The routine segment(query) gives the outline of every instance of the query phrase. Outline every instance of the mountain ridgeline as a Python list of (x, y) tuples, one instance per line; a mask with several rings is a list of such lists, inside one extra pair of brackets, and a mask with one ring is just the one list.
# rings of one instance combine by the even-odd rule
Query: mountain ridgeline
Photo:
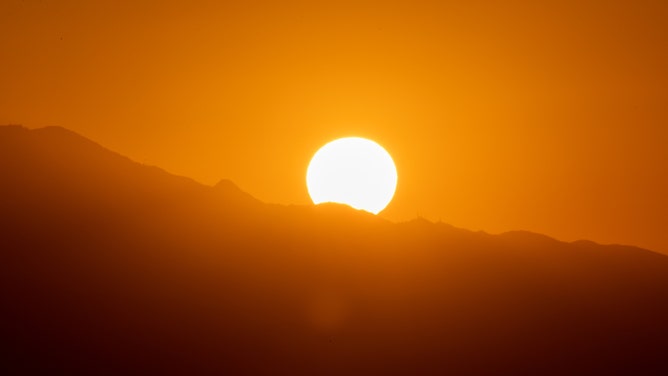
[(287, 206), (262, 203), (225, 180), (211, 188), (132, 161), (58, 126), (34, 130), (6, 125), (0, 128), (0, 329), (5, 349), (0, 367), (1, 374), (350, 375), (525, 375), (658, 374), (668, 372), (668, 256), (628, 246), (604, 246), (585, 241), (566, 243), (523, 231), (490, 236), (420, 219), (397, 224), (341, 205)]

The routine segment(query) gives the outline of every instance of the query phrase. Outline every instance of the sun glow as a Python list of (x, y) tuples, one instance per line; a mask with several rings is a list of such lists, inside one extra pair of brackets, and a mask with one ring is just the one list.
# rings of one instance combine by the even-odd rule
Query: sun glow
[(335, 140), (325, 145), (316, 152), (308, 166), (306, 179), (308, 191), (315, 204), (330, 202), (346, 204), (354, 208), (377, 214), (389, 204), (394, 195), (397, 182), (397, 173), (395, 165), (389, 153), (381, 146), (373, 141), (357, 137), (350, 137)]

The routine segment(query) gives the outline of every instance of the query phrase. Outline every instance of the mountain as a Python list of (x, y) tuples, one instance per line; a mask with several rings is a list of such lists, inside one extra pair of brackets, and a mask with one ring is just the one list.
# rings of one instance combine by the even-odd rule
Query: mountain
[(226, 180), (212, 187), (134, 162), (66, 129), (55, 127), (31, 130), (13, 125), (0, 128), (0, 333), (6, 348), (0, 367), (1, 374), (348, 375), (517, 375), (664, 374), (668, 369), (668, 257), (647, 250), (619, 245), (605, 246), (586, 241), (567, 243), (523, 231), (490, 236), (420, 219), (398, 224), (341, 205), (287, 206), (262, 203)]

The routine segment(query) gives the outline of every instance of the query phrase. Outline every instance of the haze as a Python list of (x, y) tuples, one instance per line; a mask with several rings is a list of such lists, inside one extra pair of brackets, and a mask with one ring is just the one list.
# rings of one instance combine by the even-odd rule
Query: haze
[(358, 136), (372, 138), (390, 151), (402, 176), (394, 200), (381, 216), (398, 222), (420, 216), (466, 228), (500, 232), (517, 228), (548, 234), (564, 240), (589, 239), (605, 243), (625, 243), (667, 252), (668, 192), (667, 62), (668, 6), (665, 1), (520, 1), (491, 4), (480, 2), (321, 2), (111, 1), (2, 1), (0, 7), (0, 124), (22, 124), (30, 129), (59, 124), (132, 158), (211, 185), (226, 177), (265, 203), (309, 204), (304, 177), (310, 157), (323, 144), (339, 137)]

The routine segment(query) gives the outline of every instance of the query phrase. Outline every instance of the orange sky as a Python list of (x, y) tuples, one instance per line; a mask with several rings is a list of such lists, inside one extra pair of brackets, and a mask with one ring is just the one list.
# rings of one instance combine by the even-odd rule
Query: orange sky
[(668, 68), (668, 3), (664, 1), (512, 1), (494, 2), (472, 1), (281, 2), (241, 1), (0, 1), (0, 124), (22, 124), (31, 128), (60, 124), (132, 158), (211, 185), (227, 177), (253, 195), (267, 202), (309, 204), (304, 175), (311, 155), (324, 143), (343, 136), (364, 136), (378, 141), (393, 155), (400, 173), (396, 198), (381, 215), (396, 221), (421, 216), (467, 228), (498, 232), (519, 228), (544, 233), (565, 240), (586, 239), (639, 245), (668, 253)]

